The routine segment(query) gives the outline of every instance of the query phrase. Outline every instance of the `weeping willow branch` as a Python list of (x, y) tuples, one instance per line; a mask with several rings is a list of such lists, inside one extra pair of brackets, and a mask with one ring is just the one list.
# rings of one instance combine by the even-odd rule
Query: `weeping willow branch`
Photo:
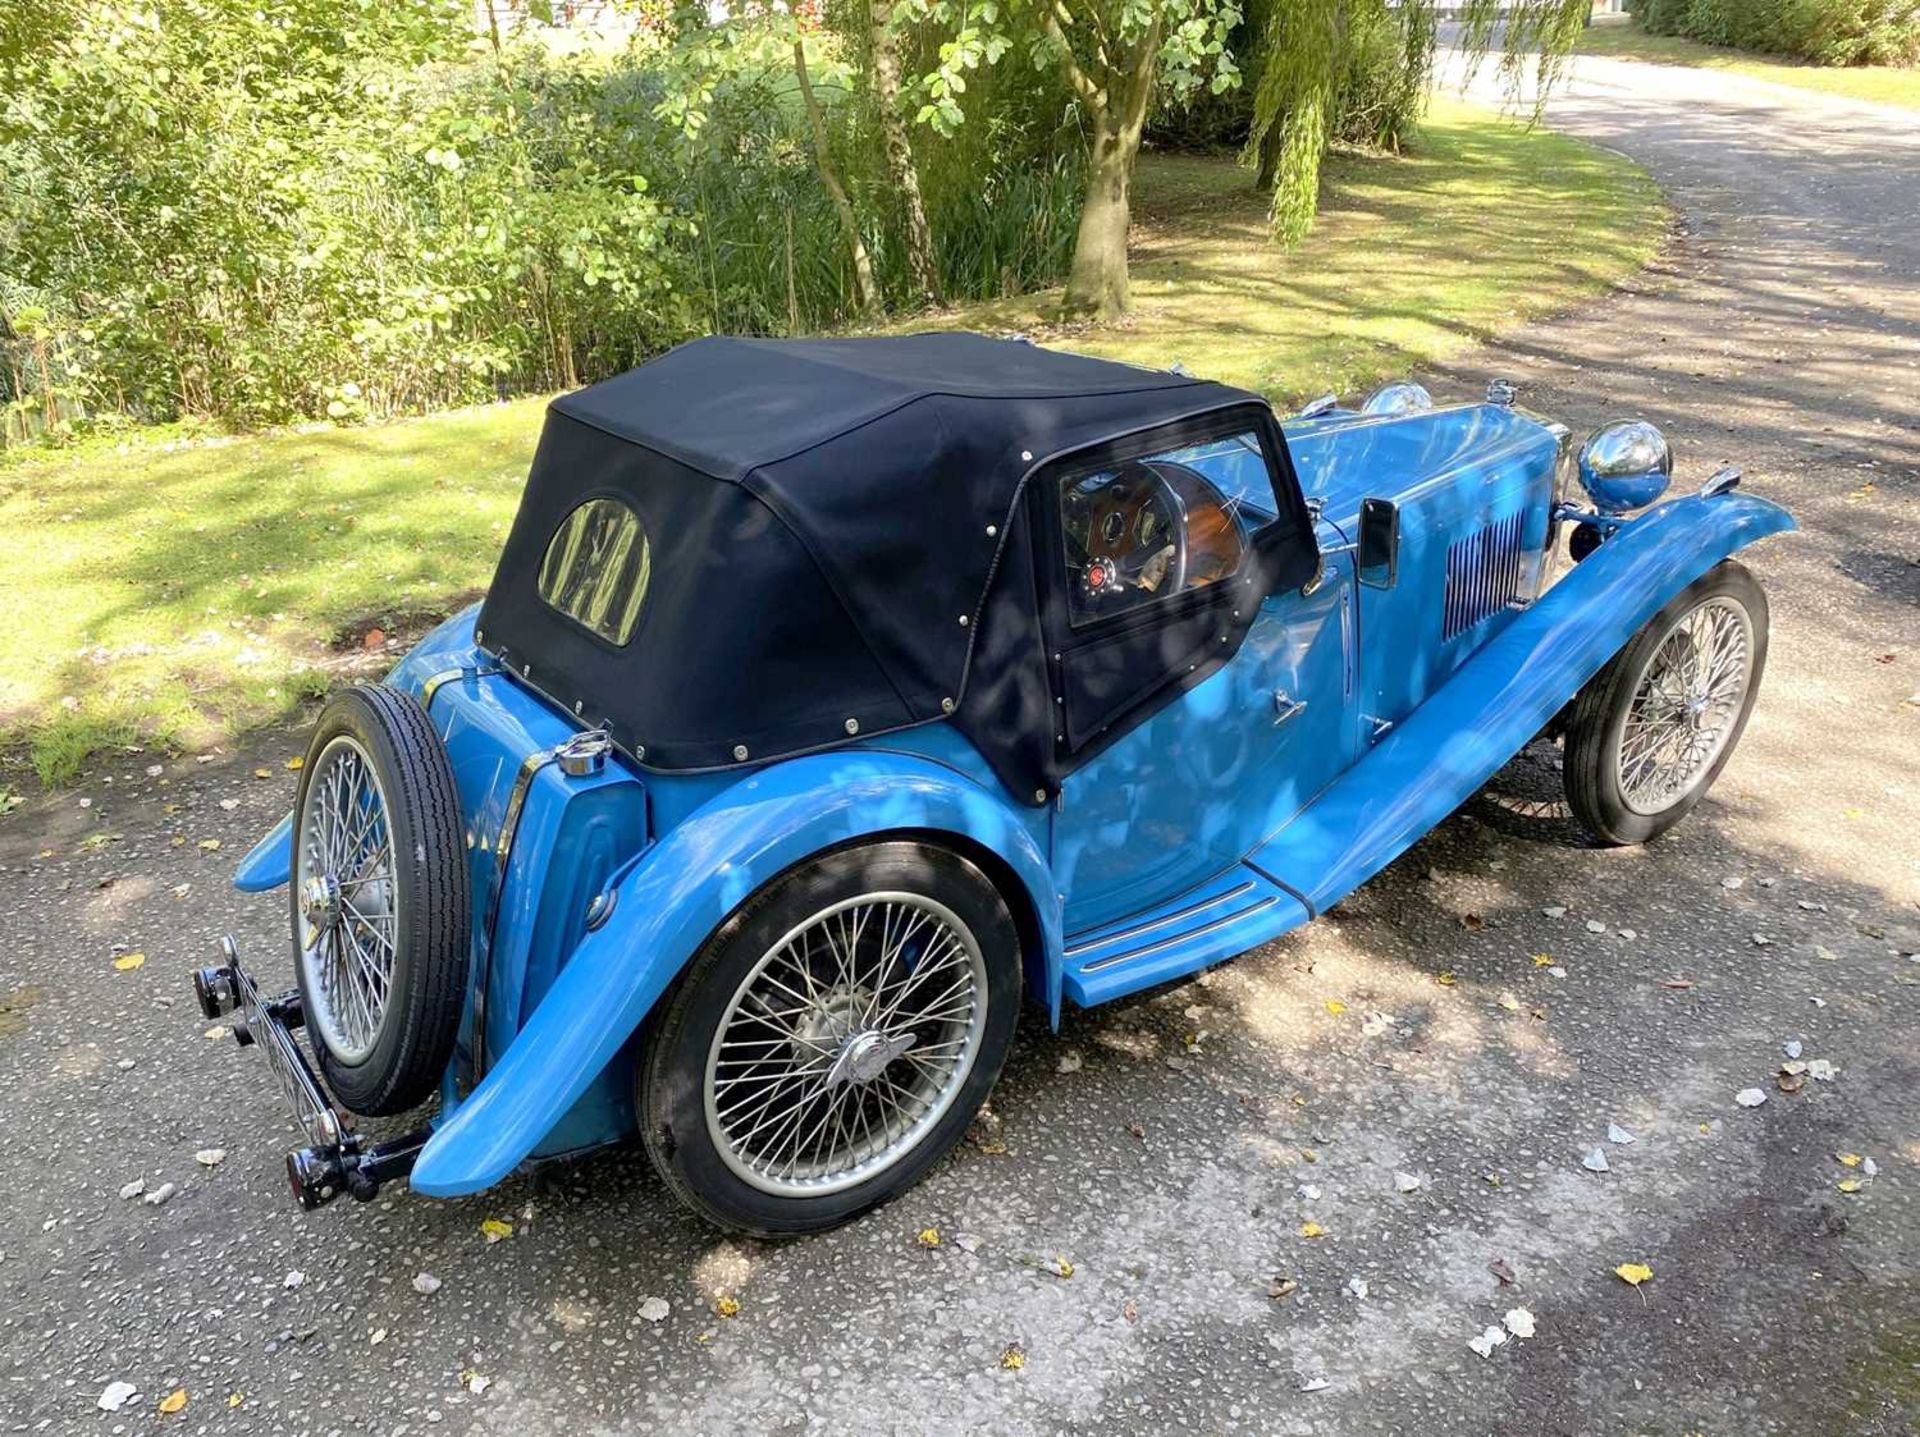
[[(1397, 29), (1401, 84), (1423, 93), (1430, 83), (1439, 41), (1438, 0), (1271, 0), (1260, 39), (1260, 76), (1244, 161), (1257, 170), (1259, 186), (1272, 194), (1271, 223), (1275, 241), (1288, 246), (1303, 240), (1316, 216), (1321, 166), (1342, 101), (1340, 86), (1355, 48), (1387, 28)], [(1461, 0), (1456, 45), (1465, 58), (1469, 74), (1496, 53), (1501, 77), (1516, 104), (1532, 79), (1531, 113), (1536, 120), (1550, 90), (1561, 81), (1592, 0)]]

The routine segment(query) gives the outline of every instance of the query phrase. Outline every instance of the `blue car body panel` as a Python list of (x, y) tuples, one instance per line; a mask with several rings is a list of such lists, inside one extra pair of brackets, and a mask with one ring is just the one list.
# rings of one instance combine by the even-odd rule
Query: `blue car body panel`
[(1795, 527), (1786, 511), (1762, 499), (1734, 494), (1673, 500), (1625, 526), (1487, 644), (1405, 722), (1395, 727), (1321, 799), (1249, 856), (1248, 864), (1305, 896), (1316, 915), (1338, 901), (1451, 813), (1515, 754), (1659, 609), (1715, 563), (1760, 538)]
[[(1603, 544), (1544, 594), (1556, 465), (1564, 461), (1564, 433), (1501, 405), (1471, 405), (1385, 420), (1343, 411), (1286, 426), (1301, 489), (1319, 504), (1320, 580), (1267, 596), (1234, 657), (1071, 772), (1053, 805), (1018, 803), (953, 724), (938, 722), (759, 767), (701, 774), (648, 771), (618, 752), (598, 772), (570, 777), (545, 759), (581, 725), (475, 646), (476, 607), (441, 624), (401, 661), (387, 681), (422, 699), (451, 760), (466, 828), (474, 926), (467, 1002), (433, 1135), (411, 1173), (415, 1189), (441, 1197), (483, 1190), (526, 1160), (588, 1148), (631, 1134), (636, 1034), (657, 1000), (726, 917), (776, 875), (828, 848), (876, 835), (923, 835), (960, 846), (993, 872), (1023, 922), (1028, 990), (1057, 1022), (1063, 999), (1090, 1005), (1178, 978), (1304, 924), (1389, 862), (1486, 782), (1672, 596), (1723, 557), (1794, 522), (1778, 507), (1737, 493), (1673, 500), (1613, 528)], [(1399, 570), (1392, 586), (1361, 583), (1352, 551), (1363, 499), (1386, 496), (1400, 507)], [(291, 821), (283, 821), (240, 862), (235, 886), (260, 893), (289, 881)], [(606, 921), (588, 926), (597, 899)]]
[(693, 953), (740, 903), (775, 875), (821, 850), (876, 833), (924, 832), (960, 836), (1005, 859), (1025, 889), (1052, 977), (1045, 1001), (1057, 1006), (1062, 934), (1044, 853), (1008, 802), (949, 768), (915, 755), (877, 751), (840, 751), (788, 760), (735, 783), (664, 835), (616, 886), (613, 919), (581, 939), (542, 1002), (478, 1088), (443, 1117), (411, 1175), (415, 1189), (438, 1197), (474, 1192), (500, 1180), (534, 1150), (629, 1041), (644, 1016)]

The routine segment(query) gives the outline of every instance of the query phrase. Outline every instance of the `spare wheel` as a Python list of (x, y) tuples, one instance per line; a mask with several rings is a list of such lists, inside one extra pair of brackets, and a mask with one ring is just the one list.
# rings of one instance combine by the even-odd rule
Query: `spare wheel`
[(422, 706), (410, 695), (382, 684), (339, 691), (322, 709), (303, 764), (296, 798), (291, 906), (294, 960), (310, 1042), (325, 1081), (343, 1107), (368, 1116), (401, 1112), (424, 1100), (438, 1085), (455, 1043), (469, 962), (470, 898), (458, 796), (448, 755)]

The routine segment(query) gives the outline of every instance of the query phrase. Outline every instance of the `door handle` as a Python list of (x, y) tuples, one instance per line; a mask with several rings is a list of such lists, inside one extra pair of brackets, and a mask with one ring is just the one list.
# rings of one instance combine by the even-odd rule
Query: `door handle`
[(1307, 707), (1307, 701), (1294, 699), (1284, 690), (1276, 690), (1274, 694), (1275, 712), (1274, 724), (1276, 727), (1295, 717)]

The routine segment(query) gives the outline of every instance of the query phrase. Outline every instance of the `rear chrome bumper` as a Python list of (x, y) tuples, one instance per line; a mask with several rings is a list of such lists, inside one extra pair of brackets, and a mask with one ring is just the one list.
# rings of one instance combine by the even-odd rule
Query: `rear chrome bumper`
[(353, 1129), (351, 1119), (334, 1105), (292, 1032), (305, 1024), (302, 1001), (297, 989), (272, 998), (263, 997), (255, 980), (242, 966), (233, 938), (222, 938), (222, 963), (196, 971), (192, 981), (201, 1011), (210, 1020), (234, 1013), (233, 1033), (240, 1046), (257, 1046), (267, 1060), (309, 1145), (286, 1155), (287, 1174), (296, 1201), (309, 1210), (325, 1205), (344, 1191), (363, 1201), (372, 1200), (383, 1183), (407, 1175), (430, 1134), (430, 1128), (372, 1145)]

